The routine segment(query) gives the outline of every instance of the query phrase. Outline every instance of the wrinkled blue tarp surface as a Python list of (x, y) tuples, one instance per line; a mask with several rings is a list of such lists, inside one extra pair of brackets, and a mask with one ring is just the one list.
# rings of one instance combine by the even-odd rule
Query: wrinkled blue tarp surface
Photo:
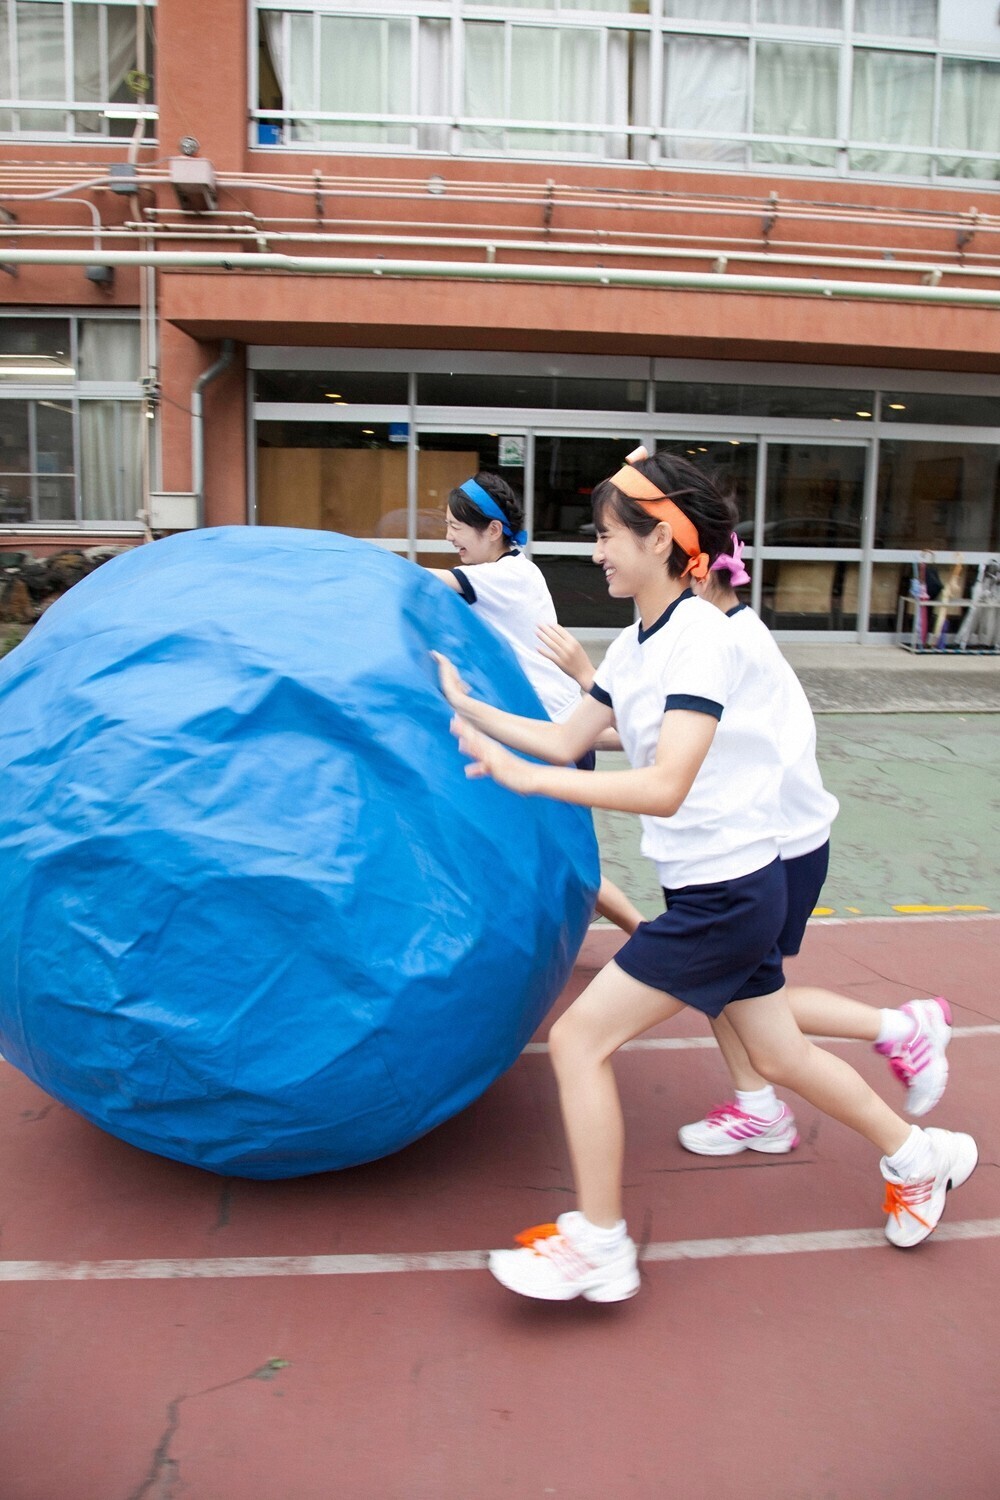
[(513, 1061), (563, 986), (589, 921), (599, 873), (590, 813), (467, 779), (428, 651), (439, 648), (455, 660), (477, 696), (539, 718), (541, 706), (507, 648), (456, 595), (404, 559), (353, 538), (301, 530), (233, 527), (190, 533), (138, 548), (107, 563), (60, 599), (0, 668), (0, 1051), (48, 1093), (133, 1145), (219, 1172), (267, 1179), (359, 1164), (397, 1150), (469, 1104)]

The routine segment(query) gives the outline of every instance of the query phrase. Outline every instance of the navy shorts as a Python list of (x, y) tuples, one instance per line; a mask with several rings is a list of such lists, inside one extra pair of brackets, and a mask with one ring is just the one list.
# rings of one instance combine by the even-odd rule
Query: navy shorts
[(778, 940), (779, 947), (783, 956), (793, 956), (799, 952), (809, 918), (817, 902), (828, 871), (830, 852), (829, 838), (823, 845), (807, 854), (783, 862), (787, 891), (787, 913), (785, 923)]
[(596, 768), (596, 753), (593, 748), (584, 754), (580, 759), (575, 762), (576, 769), (585, 771), (594, 771)]
[(730, 881), (665, 890), (666, 910), (661, 916), (640, 925), (613, 960), (623, 971), (640, 982), (663, 991), (709, 1016), (718, 1016), (730, 1001), (768, 995), (781, 989), (784, 981), (778, 938), (786, 919), (786, 876), (778, 858), (763, 869)]

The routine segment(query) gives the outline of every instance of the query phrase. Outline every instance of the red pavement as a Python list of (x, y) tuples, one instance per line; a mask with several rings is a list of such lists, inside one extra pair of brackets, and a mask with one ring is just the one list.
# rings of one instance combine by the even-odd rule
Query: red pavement
[[(995, 1292), (998, 1240), (938, 1241), (905, 1255), (888, 1247), (646, 1263), (641, 1295), (619, 1308), (528, 1303), (503, 1291), (482, 1271), (227, 1279), (0, 1281), (0, 1500), (493, 1500), (500, 1497), (789, 1500), (995, 1500), (1000, 1493), (1000, 1305)], [(468, 1251), (506, 1243), (516, 1228), (551, 1217), (572, 1200), (548, 1059), (526, 1055), (475, 1107), (396, 1158), (345, 1173), (272, 1185), (220, 1179), (137, 1152), (85, 1124), (0, 1063), (0, 1262)], [(791, 1157), (700, 1160), (678, 1148), (675, 1127), (718, 1099), (722, 1065), (712, 1050), (631, 1051), (617, 1065), (629, 1123), (628, 1210), (632, 1231), (651, 1242), (882, 1226), (876, 1154), (847, 1130), (796, 1104), (804, 1143)], [(911, 920), (814, 926), (791, 978), (828, 984), (875, 1003), (897, 1003), (911, 994), (948, 993), (958, 1026), (999, 1024), (996, 918), (941, 923)], [(949, 1204), (947, 1223), (1000, 1217), (995, 1090), (1000, 1033), (953, 1042), (951, 1087), (932, 1123), (971, 1129), (981, 1144), (981, 1168)], [(570, 993), (615, 949), (615, 935), (589, 935)], [(845, 1054), (879, 1087), (897, 1092), (880, 1059), (858, 1045)], [(696, 1019), (663, 1034), (701, 1034)]]

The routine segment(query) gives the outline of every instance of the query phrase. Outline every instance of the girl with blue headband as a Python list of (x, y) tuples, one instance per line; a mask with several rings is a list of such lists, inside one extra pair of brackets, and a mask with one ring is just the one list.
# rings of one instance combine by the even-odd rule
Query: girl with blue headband
[[(450, 570), (429, 570), (463, 598), (509, 644), (552, 721), (561, 723), (567, 720), (581, 702), (578, 684), (540, 651), (538, 631), (557, 626), (558, 617), (543, 573), (521, 550), (526, 538), (520, 501), (509, 484), (498, 475), (482, 471), (450, 492), (447, 504), (447, 538), (458, 553), (461, 566)], [(603, 879), (597, 899), (597, 911), (630, 934), (642, 920), (642, 914), (614, 883)], [(591, 749), (577, 763), (581, 769), (593, 769), (597, 759)], [(616, 737), (600, 748), (618, 748)]]

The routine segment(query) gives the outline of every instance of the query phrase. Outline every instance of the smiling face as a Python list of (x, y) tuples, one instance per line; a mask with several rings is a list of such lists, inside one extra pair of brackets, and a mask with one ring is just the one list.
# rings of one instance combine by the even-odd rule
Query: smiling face
[(455, 548), (462, 563), (472, 565), (496, 560), (506, 549), (502, 526), (499, 521), (493, 521), (482, 531), (456, 519), (449, 507), (447, 511), (446, 538)]
[(645, 538), (639, 537), (618, 519), (608, 506), (602, 515), (592, 559), (603, 570), (610, 596), (614, 598), (636, 598), (648, 585), (665, 579), (665, 558), (663, 546), (656, 546), (656, 532)]

